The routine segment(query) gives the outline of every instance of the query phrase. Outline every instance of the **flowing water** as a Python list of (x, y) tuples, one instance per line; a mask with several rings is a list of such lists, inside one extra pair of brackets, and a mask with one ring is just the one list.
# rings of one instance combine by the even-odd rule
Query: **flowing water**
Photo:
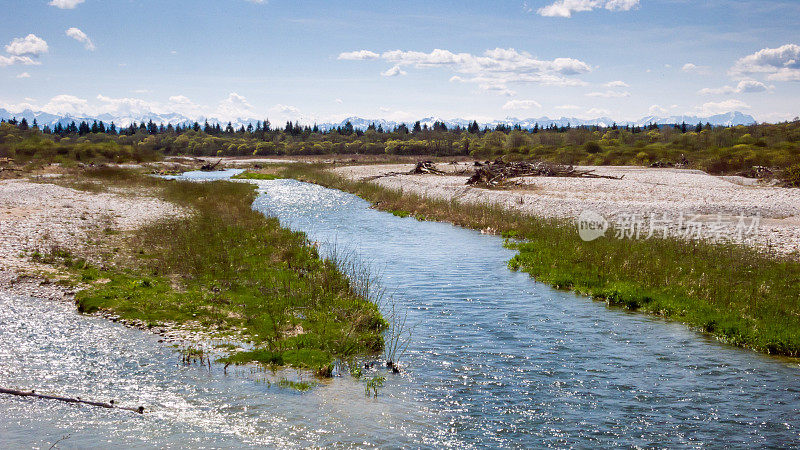
[(380, 284), (389, 292), (383, 309), (406, 312), (411, 341), (400, 361), (404, 372), (395, 376), (378, 367), (365, 376), (382, 375), (387, 379), (377, 398), (365, 398), (363, 381), (339, 376), (302, 393), (264, 381), (265, 374), (247, 367), (225, 375), (220, 367), (183, 366), (179, 354), (155, 336), (92, 317), (79, 316), (71, 305), (0, 294), (0, 386), (27, 388), (104, 400), (112, 398), (131, 406), (145, 405), (149, 412), (144, 415), (0, 395), (0, 444), (5, 447), (47, 446), (67, 435), (58, 447), (117, 446), (155, 447), (312, 446), (510, 447), (623, 445), (628, 446), (788, 446), (800, 444), (800, 369), (796, 362), (774, 358), (720, 344), (678, 324), (610, 308), (586, 298), (553, 290), (505, 267), (513, 252), (502, 247), (502, 239), (445, 224), (398, 217), (371, 209), (366, 202), (349, 194), (291, 180), (260, 181), (256, 209), (278, 217), (284, 225), (305, 232), (326, 251), (346, 249), (380, 276)]

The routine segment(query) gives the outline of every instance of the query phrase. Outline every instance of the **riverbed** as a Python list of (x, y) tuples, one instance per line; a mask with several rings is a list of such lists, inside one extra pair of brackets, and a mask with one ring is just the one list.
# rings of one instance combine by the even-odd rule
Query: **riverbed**
[[(284, 225), (307, 233), (323, 255), (333, 250), (350, 255), (377, 275), (384, 291), (383, 312), (407, 315), (408, 349), (398, 358), (403, 373), (395, 375), (378, 366), (366, 371), (366, 377), (383, 376), (387, 379), (377, 398), (364, 396), (364, 382), (343, 376), (322, 382), (306, 393), (274, 384), (275, 376), (245, 367), (226, 374), (217, 366), (183, 365), (177, 351), (153, 335), (94, 317), (80, 316), (70, 304), (0, 294), (0, 385), (146, 406), (145, 415), (0, 396), (0, 443), (13, 447), (46, 446), (67, 435), (58, 447), (117, 446), (155, 447), (320, 446), (528, 447), (537, 446), (788, 446), (800, 444), (800, 370), (796, 361), (774, 358), (723, 344), (678, 324), (624, 311), (537, 283), (526, 274), (510, 271), (506, 264), (513, 254), (498, 237), (435, 222), (423, 222), (370, 209), (368, 203), (349, 194), (291, 180), (258, 181), (260, 194), (253, 208), (278, 217)], [(291, 371), (290, 376), (308, 380), (308, 375)]]

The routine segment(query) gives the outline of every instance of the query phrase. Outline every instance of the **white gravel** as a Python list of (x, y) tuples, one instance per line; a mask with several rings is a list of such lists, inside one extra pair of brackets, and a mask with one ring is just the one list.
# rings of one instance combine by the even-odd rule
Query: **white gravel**
[[(760, 186), (739, 177), (718, 177), (694, 170), (629, 167), (582, 167), (602, 175), (625, 176), (622, 180), (552, 177), (524, 178), (527, 189), (491, 190), (465, 186), (468, 175), (439, 176), (435, 175), (394, 175), (378, 178), (373, 181), (385, 187), (435, 198), (452, 199), (475, 203), (495, 203), (536, 216), (575, 219), (585, 210), (597, 212), (613, 224), (620, 224), (629, 220), (638, 221), (647, 236), (651, 217), (669, 220), (670, 234), (695, 238), (699, 237), (737, 240), (736, 226), (742, 222), (746, 227), (743, 241), (758, 248), (783, 254), (800, 255), (800, 189)], [(393, 172), (409, 172), (413, 165), (370, 165), (366, 166), (347, 166), (334, 169), (338, 173), (351, 179), (363, 179)], [(439, 169), (451, 172), (473, 169), (470, 163), (437, 165)], [(701, 223), (702, 233), (695, 233), (698, 229), (685, 226), (690, 221)], [(748, 233), (755, 217), (760, 217), (753, 232)]]
[(39, 272), (53, 270), (47, 266), (31, 262), (30, 253), (34, 251), (47, 251), (54, 245), (82, 252), (94, 244), (89, 242), (92, 237), (102, 236), (106, 227), (118, 231), (130, 230), (169, 215), (181, 214), (182, 210), (175, 205), (151, 197), (126, 194), (102, 193), (98, 194), (67, 188), (52, 184), (38, 183), (22, 180), (1, 180), (0, 185), (0, 289), (10, 291), (15, 294), (34, 297), (63, 298), (72, 294), (69, 290), (47, 283), (43, 284), (40, 278), (27, 276)]

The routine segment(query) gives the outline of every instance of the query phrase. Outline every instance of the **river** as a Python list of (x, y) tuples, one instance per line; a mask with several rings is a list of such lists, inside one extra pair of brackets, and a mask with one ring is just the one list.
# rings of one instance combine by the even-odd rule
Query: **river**
[(377, 398), (365, 397), (363, 381), (338, 376), (303, 393), (265, 382), (263, 373), (246, 367), (224, 374), (220, 367), (183, 366), (178, 353), (155, 336), (94, 317), (79, 316), (71, 305), (0, 294), (0, 386), (30, 388), (148, 407), (144, 415), (0, 395), (0, 442), (9, 447), (48, 446), (60, 438), (59, 447), (116, 446), (147, 447), (329, 446), (450, 447), (615, 446), (787, 446), (800, 445), (800, 396), (798, 363), (724, 345), (680, 324), (608, 307), (580, 296), (552, 289), (506, 267), (514, 252), (503, 247), (501, 238), (445, 224), (398, 217), (369, 208), (369, 203), (349, 194), (291, 180), (258, 181), (260, 194), (253, 208), (278, 217), (284, 225), (304, 232), (325, 251), (347, 252), (378, 275), (386, 294), (383, 305), (386, 314), (393, 308), (405, 315), (411, 339), (400, 361), (402, 373), (396, 376), (379, 367), (366, 373), (387, 377)]

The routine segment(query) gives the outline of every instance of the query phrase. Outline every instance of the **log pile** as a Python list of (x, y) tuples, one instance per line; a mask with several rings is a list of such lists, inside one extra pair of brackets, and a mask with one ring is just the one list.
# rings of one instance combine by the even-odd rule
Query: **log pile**
[(618, 177), (594, 174), (592, 170), (579, 170), (570, 165), (564, 165), (545, 162), (505, 162), (501, 160), (477, 165), (475, 171), (466, 184), (475, 186), (492, 187), (504, 185), (514, 178), (527, 177), (575, 177), (588, 178), (623, 179)]

